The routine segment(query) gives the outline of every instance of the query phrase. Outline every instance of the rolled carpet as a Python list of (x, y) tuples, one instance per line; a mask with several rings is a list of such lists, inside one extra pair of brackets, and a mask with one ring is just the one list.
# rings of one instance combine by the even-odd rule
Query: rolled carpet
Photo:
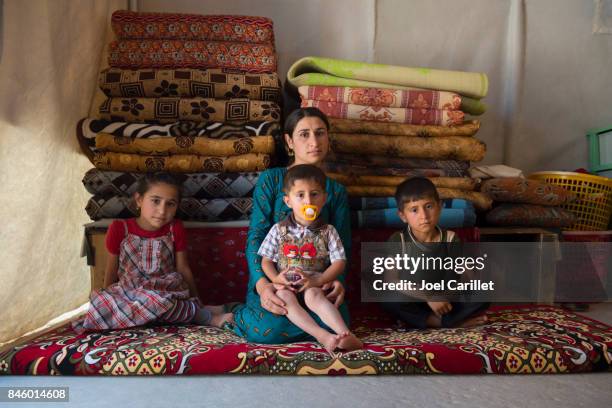
[(100, 119), (117, 121), (136, 122), (154, 121), (160, 123), (173, 123), (182, 120), (201, 122), (209, 122), (240, 123), (248, 121), (280, 121), (280, 106), (274, 102), (249, 100), (245, 98), (225, 100), (209, 98), (201, 98), (197, 97), (191, 98), (168, 97), (160, 98), (128, 98), (112, 97), (106, 99), (99, 109)]
[[(364, 210), (387, 209), (397, 209), (397, 203), (394, 197), (349, 197), (349, 208), (352, 210)], [(448, 199), (442, 201), (443, 208), (465, 209), (469, 208), (473, 209), (473, 205), (469, 201), (460, 199)]]
[(379, 122), (360, 120), (333, 118), (329, 118), (330, 126), (330, 132), (335, 133), (350, 133), (403, 136), (417, 136), (422, 137), (445, 136), (472, 136), (477, 133), (480, 127), (480, 122), (476, 120), (453, 126), (418, 125), (404, 124), (388, 122)]
[(328, 116), (334, 118), (351, 119), (382, 122), (402, 123), (420, 125), (429, 125), (448, 126), (457, 125), (463, 123), (464, 115), (463, 111), (453, 110), (425, 109), (399, 108), (395, 108), (376, 106), (366, 106), (336, 102), (332, 102), (308, 100), (302, 100), (301, 107), (316, 107)]
[[(251, 197), (259, 176), (260, 172), (244, 172), (240, 173), (178, 173), (172, 174), (181, 185), (181, 196), (199, 198), (234, 198)], [(111, 196), (109, 195), (131, 196), (137, 191), (138, 181), (143, 177), (144, 173), (105, 171), (93, 168), (85, 173), (82, 182), (88, 192), (94, 195)]]
[(560, 207), (535, 205), (529, 204), (512, 204), (504, 203), (494, 208), (486, 214), (486, 222), (492, 225), (507, 226), (522, 226), (543, 227), (556, 228), (569, 227), (577, 221), (576, 215), (571, 212)]
[(501, 202), (520, 203), (539, 205), (557, 206), (570, 203), (577, 199), (576, 194), (560, 186), (555, 185), (536, 180), (525, 179), (520, 177), (509, 177), (507, 178), (494, 178), (486, 180), (482, 183), (480, 190), (490, 196), (493, 200)]
[[(437, 187), (438, 193), (441, 199), (463, 199), (472, 202), (477, 210), (487, 210), (491, 208), (492, 200), (485, 194), (479, 192)], [(346, 188), (349, 196), (358, 197), (387, 197), (395, 195), (395, 187), (383, 186), (363, 186), (347, 185)]]
[(415, 158), (401, 158), (370, 155), (363, 154), (359, 155), (347, 153), (330, 152), (326, 158), (329, 162), (339, 166), (346, 164), (374, 169), (375, 168), (383, 168), (387, 166), (391, 168), (406, 169), (439, 169), (444, 170), (446, 176), (457, 177), (462, 177), (467, 176), (470, 165), (470, 161), (444, 160), (423, 159)]
[[(400, 219), (396, 208), (390, 208), (388, 209), (380, 209), (351, 211), (351, 224), (353, 228), (392, 228), (403, 229), (407, 225)], [(460, 209), (450, 208), (443, 208), (440, 214), (438, 225), (442, 228), (452, 228), (473, 227), (476, 222), (476, 214), (473, 207)]]
[(153, 156), (108, 152), (97, 152), (92, 159), (96, 169), (129, 172), (140, 172), (163, 171), (182, 173), (207, 172), (247, 172), (262, 171), (268, 168), (270, 164), (270, 156), (266, 154), (254, 153), (228, 157), (218, 157), (190, 155)]
[[(252, 198), (231, 198), (209, 199), (198, 199), (192, 198), (181, 198), (177, 212), (177, 218), (186, 221), (197, 221), (210, 222), (244, 220), (248, 220), (252, 209)], [(112, 196), (94, 196), (88, 202), (85, 209), (90, 218), (95, 221), (104, 218), (129, 218), (138, 216), (138, 211), (133, 199), (127, 196)]]
[(369, 106), (379, 106), (401, 108), (424, 109), (455, 110), (460, 110), (461, 102), (461, 97), (455, 93), (422, 89), (409, 89), (405, 90), (397, 89), (369, 88), (337, 87), (312, 85), (314, 86), (302, 86), (297, 89), (302, 100), (311, 100)]
[[(404, 181), (406, 180), (406, 177), (392, 176), (360, 175), (350, 175), (338, 173), (332, 173), (328, 172), (327, 176), (345, 185), (357, 186), (361, 185), (368, 186), (387, 186), (396, 187)], [(428, 179), (437, 187), (442, 187), (461, 190), (473, 191), (476, 186), (476, 180), (466, 177), (432, 177)]]
[(358, 154), (368, 154), (395, 157), (415, 158), (443, 160), (479, 161), (483, 159), (486, 151), (486, 144), (474, 138), (450, 136), (431, 138), (396, 136), (352, 134), (329, 133), (331, 147), (334, 152)]
[(238, 70), (251, 73), (271, 73), (277, 71), (277, 62), (274, 47), (270, 45), (219, 41), (165, 40), (118, 40), (110, 43), (108, 63), (110, 67), (125, 68), (219, 68)]
[[(226, 124), (218, 122), (208, 123), (204, 122), (182, 121), (164, 125), (121, 122), (84, 118), (77, 123), (77, 139), (83, 153), (93, 162), (93, 157), (96, 152), (95, 141), (98, 133), (107, 133), (119, 137), (124, 137), (153, 140), (166, 137), (203, 137), (218, 140), (232, 140), (244, 138), (271, 135), (276, 138), (280, 139), (280, 124), (276, 122), (248, 122), (238, 125)], [(280, 140), (277, 141), (280, 145)]]
[[(479, 99), (487, 95), (488, 81), (487, 75), (483, 73), (441, 70), (426, 68), (417, 68), (368, 63), (310, 56), (298, 60), (288, 69), (287, 78), (290, 83), (297, 87), (307, 85), (352, 86), (344, 84), (335, 83), (334, 78), (343, 78), (370, 81), (405, 86), (448, 91), (454, 92)], [(323, 78), (312, 74), (327, 74), (330, 78)]]
[[(394, 89), (406, 90), (417, 89), (423, 89), (419, 88), (402, 86), (395, 84), (388, 84), (380, 82), (376, 82), (343, 78), (336, 77), (325, 74), (313, 73), (308, 74), (308, 84), (304, 84), (304, 86), (332, 86), (358, 88)], [(464, 95), (460, 95), (461, 99), (461, 105), (458, 109), (470, 115), (481, 115), (486, 112), (487, 108), (486, 104), (480, 100)]]
[(107, 68), (99, 73), (99, 87), (108, 97), (196, 97), (226, 99), (235, 98), (247, 98), (253, 100), (280, 102), (280, 82), (277, 73), (257, 74), (229, 73), (221, 69), (163, 69), (153, 70), (149, 69), (127, 70), (116, 68)]
[(325, 161), (321, 164), (321, 168), (327, 173), (332, 173), (343, 174), (347, 176), (395, 176), (403, 179), (407, 177), (443, 177), (448, 175), (444, 169), (415, 169), (384, 167), (370, 167)]
[(232, 140), (219, 140), (202, 137), (184, 136), (146, 139), (117, 136), (105, 133), (99, 133), (95, 139), (96, 149), (113, 152), (149, 155), (192, 154), (207, 156), (232, 156), (250, 153), (263, 153), (272, 154), (275, 150), (275, 141), (273, 136), (262, 136), (248, 137)]
[(182, 121), (166, 124), (153, 124), (121, 122), (89, 118), (84, 118), (77, 123), (77, 133), (86, 139), (95, 139), (98, 133), (107, 133), (116, 136), (122, 136), (134, 138), (176, 137), (180, 136), (207, 137), (213, 139), (236, 139), (254, 136), (274, 135), (280, 131), (280, 124), (275, 121), (252, 121), (239, 124), (229, 124), (221, 122), (207, 122)]
[(118, 10), (112, 13), (111, 22), (112, 28), (117, 38), (130, 39), (173, 39), (219, 41), (236, 41), (250, 43), (274, 44), (273, 20), (265, 17), (224, 15), (206, 15), (174, 13), (138, 12), (123, 10)]

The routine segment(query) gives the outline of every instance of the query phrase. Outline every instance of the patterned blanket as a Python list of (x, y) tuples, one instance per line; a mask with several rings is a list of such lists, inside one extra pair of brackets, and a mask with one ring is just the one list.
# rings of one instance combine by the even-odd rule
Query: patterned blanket
[(117, 38), (130, 39), (172, 39), (222, 41), (235, 41), (251, 43), (274, 44), (273, 20), (264, 17), (223, 15), (205, 15), (173, 13), (136, 12), (124, 10), (117, 10), (112, 15), (111, 22), (112, 28)]
[(369, 121), (401, 123), (419, 125), (429, 125), (448, 126), (463, 124), (464, 114), (462, 111), (455, 110), (423, 109), (401, 108), (395, 108), (380, 106), (367, 106), (343, 103), (339, 102), (330, 102), (318, 100), (302, 100), (301, 107), (315, 107), (319, 109), (331, 118), (351, 119)]
[(454, 126), (416, 125), (387, 122), (365, 121), (349, 119), (329, 118), (330, 126), (330, 132), (335, 133), (352, 133), (382, 135), (411, 136), (427, 137), (442, 136), (472, 136), (477, 133), (480, 127), (480, 122), (475, 120)]
[(310, 85), (365, 87), (377, 88), (379, 85), (347, 83), (344, 79), (383, 83), (393, 85), (393, 87), (404, 86), (454, 92), (479, 99), (486, 96), (488, 88), (488, 79), (486, 74), (473, 72), (450, 71), (424, 68), (416, 68), (359, 62), (310, 56), (296, 61), (288, 70), (287, 79), (295, 87)]
[[(375, 209), (351, 211), (351, 223), (352, 227), (361, 228), (394, 228), (399, 230), (404, 229), (406, 225), (399, 217), (397, 212), (397, 208), (388, 208), (386, 209)], [(442, 229), (472, 227), (476, 224), (476, 213), (471, 203), (468, 208), (443, 208), (441, 212), (438, 224)], [(458, 200), (444, 200), (447, 201), (460, 201)]]
[(189, 155), (153, 156), (108, 152), (96, 152), (92, 160), (95, 167), (102, 170), (129, 172), (140, 172), (163, 171), (178, 173), (213, 172), (247, 172), (262, 171), (270, 167), (270, 156), (266, 154), (253, 153), (224, 157)]
[[(397, 209), (397, 203), (394, 197), (349, 197), (349, 206), (351, 210), (390, 209)], [(443, 206), (445, 208), (458, 208), (460, 209), (473, 208), (472, 204), (468, 201), (459, 199), (452, 199), (448, 200), (442, 200)]]
[(577, 221), (577, 217), (574, 213), (560, 207), (529, 204), (505, 203), (498, 205), (486, 214), (486, 222), (491, 225), (502, 226), (520, 226), (550, 228), (564, 228), (569, 227)]
[(442, 177), (448, 175), (446, 171), (442, 169), (431, 169), (384, 167), (372, 167), (341, 163), (330, 161), (322, 162), (321, 168), (327, 173), (341, 173), (348, 176), (374, 176), (391, 176), (407, 178), (408, 177)]
[[(333, 179), (345, 185), (358, 185), (389, 186), (396, 187), (406, 179), (405, 177), (397, 176), (363, 175), (359, 175), (342, 173), (327, 172), (328, 177)], [(436, 187), (441, 187), (472, 191), (476, 186), (476, 180), (468, 177), (431, 177), (430, 180)]]
[(148, 155), (193, 154), (208, 156), (232, 156), (250, 153), (260, 153), (273, 154), (275, 150), (275, 141), (273, 136), (262, 136), (248, 137), (232, 140), (219, 140), (202, 137), (191, 137), (187, 136), (156, 138), (136, 138), (117, 136), (105, 133), (99, 133), (95, 140), (95, 148), (98, 150), (122, 153), (130, 153)]
[(364, 342), (365, 349), (331, 356), (318, 343), (310, 342), (270, 345), (250, 343), (228, 331), (211, 327), (187, 325), (147, 327), (77, 335), (68, 327), (61, 328), (20, 346), (0, 353), (0, 374), (19, 375), (194, 375), (213, 374), (300, 375), (485, 374), (503, 374), (576, 373), (612, 370), (612, 328), (605, 324), (550, 306), (514, 306), (505, 308), (497, 307), (487, 312), (488, 324), (473, 328), (415, 330), (392, 328), (392, 321), (380, 313), (360, 311), (353, 313), (353, 330)]
[(236, 139), (254, 136), (274, 135), (280, 132), (280, 126), (278, 122), (274, 121), (260, 122), (262, 121), (246, 122), (236, 125), (219, 122), (205, 122), (181, 121), (163, 125), (157, 124), (149, 124), (109, 121), (98, 119), (86, 118), (79, 121), (76, 132), (86, 139), (94, 139), (98, 133), (107, 133), (118, 136), (138, 138), (176, 137), (180, 136), (199, 137), (207, 137), (213, 139)]
[[(182, 197), (203, 198), (207, 199), (218, 198), (232, 198), (251, 197), (260, 173), (253, 172), (249, 173), (177, 173), (173, 175), (182, 185), (181, 193)], [(105, 171), (94, 168), (85, 173), (82, 182), (88, 192), (94, 195), (109, 196), (113, 195), (124, 196), (132, 196), (137, 190), (137, 182), (145, 175), (141, 173), (133, 173)]]
[(474, 138), (468, 137), (449, 136), (432, 138), (396, 136), (354, 134), (329, 133), (331, 147), (334, 152), (343, 153), (386, 156), (393, 157), (444, 160), (479, 161), (483, 159), (486, 151), (486, 144)]
[(120, 138), (125, 137), (136, 139), (153, 139), (170, 137), (174, 138), (187, 137), (191, 139), (201, 137), (213, 140), (232, 140), (269, 135), (274, 136), (277, 146), (282, 146), (279, 122), (249, 122), (239, 125), (226, 124), (218, 122), (211, 123), (183, 121), (165, 125), (146, 124), (122, 122), (116, 122), (87, 118), (79, 121), (77, 125), (77, 138), (82, 151), (93, 162), (93, 157), (96, 152), (96, 136), (100, 133), (106, 133)]
[[(227, 221), (248, 220), (252, 209), (252, 198), (226, 198), (202, 199), (191, 197), (185, 197), (181, 199), (177, 213), (177, 217), (185, 221), (195, 221), (210, 222)], [(126, 218), (137, 217), (138, 213), (133, 198), (129, 196), (108, 195), (96, 195), (89, 200), (86, 206), (85, 210), (90, 218), (95, 221), (105, 218)]]
[(153, 70), (149, 69), (131, 70), (126, 70), (115, 68), (107, 68), (99, 73), (99, 87), (108, 97), (197, 97), (222, 99), (243, 98), (275, 102), (280, 102), (280, 82), (277, 73), (263, 74), (243, 74), (221, 69), (165, 69)]
[(396, 89), (372, 88), (362, 88), (319, 86), (302, 86), (297, 89), (302, 100), (310, 100), (332, 102), (368, 106), (379, 106), (399, 108), (426, 109), (453, 110), (459, 110), (461, 105), (461, 98), (458, 94), (441, 91), (436, 91), (421, 89), (410, 89), (406, 90)]
[(277, 71), (277, 61), (274, 47), (270, 45), (220, 41), (168, 40), (118, 40), (110, 43), (108, 63), (110, 67), (125, 68), (224, 68), (251, 73), (271, 73)]
[(105, 100), (99, 109), (99, 118), (105, 120), (132, 122), (154, 121), (158, 123), (172, 123), (183, 120), (201, 122), (208, 122), (241, 123), (249, 121), (280, 121), (280, 108), (277, 103), (265, 101), (256, 101), (243, 98), (226, 100), (196, 97), (192, 98), (166, 97), (162, 98), (126, 98), (112, 97)]
[[(474, 206), (477, 210), (482, 211), (490, 209), (492, 205), (492, 200), (485, 194), (479, 192), (455, 189), (443, 187), (437, 187), (438, 194), (441, 199), (462, 199), (472, 202)], [(348, 195), (352, 197), (385, 197), (394, 196), (396, 188), (388, 186), (346, 185)]]
[[(470, 166), (469, 161), (446, 160), (418, 159), (419, 158), (401, 158), (371, 155), (363, 154), (359, 155), (348, 153), (342, 153), (332, 152), (326, 157), (329, 162), (339, 165), (347, 164), (352, 166), (347, 168), (347, 173), (350, 173), (349, 169), (352, 167), (375, 169), (389, 167), (389, 168), (410, 169), (438, 169), (443, 170), (446, 176), (455, 177), (463, 177), (468, 176), (468, 170)], [(360, 174), (367, 174), (367, 172), (363, 172)]]

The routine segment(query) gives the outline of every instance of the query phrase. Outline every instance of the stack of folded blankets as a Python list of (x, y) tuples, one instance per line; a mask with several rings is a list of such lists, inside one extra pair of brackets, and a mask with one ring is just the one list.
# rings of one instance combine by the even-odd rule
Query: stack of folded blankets
[(573, 213), (562, 208), (560, 206), (573, 202), (577, 199), (576, 195), (560, 186), (550, 184), (537, 180), (526, 179), (518, 177), (509, 177), (507, 178), (494, 178), (484, 181), (480, 188), (482, 192), (490, 196), (496, 203), (494, 208), (486, 214), (486, 222), (491, 225), (500, 226), (515, 226), (559, 228), (568, 227), (577, 221)]
[(477, 182), (467, 176), (470, 162), (483, 160), (486, 149), (485, 144), (473, 137), (479, 129), (479, 121), (465, 119), (465, 114), (480, 115), (487, 109), (480, 99), (486, 96), (488, 80), (485, 74), (372, 64), (316, 57), (306, 57), (293, 64), (287, 75), (288, 83), (297, 89), (303, 107), (317, 107), (330, 118), (330, 139), (332, 151), (324, 167), (328, 175), (345, 185), (351, 198), (354, 225), (360, 227), (401, 226), (393, 196), (397, 185), (407, 178), (417, 176), (428, 177), (434, 182), (444, 203), (440, 224), (445, 228), (474, 226), (476, 220), (475, 210), (485, 210), (491, 207), (491, 199), (476, 190)]
[(82, 119), (76, 128), (80, 146), (95, 166), (84, 178), (85, 186), (94, 196), (87, 205), (86, 211), (92, 219), (130, 217), (136, 214), (130, 199), (137, 181), (145, 172), (166, 171), (173, 173), (184, 182), (185, 188), (178, 212), (184, 220), (201, 221), (228, 221), (249, 219), (252, 206), (252, 190), (260, 172), (268, 168), (275, 160), (276, 145), (280, 142), (280, 82), (276, 72), (277, 67), (272, 20), (261, 17), (151, 13), (116, 11), (112, 17), (112, 27), (117, 39), (109, 45), (108, 67), (100, 72), (99, 87), (106, 97), (95, 117)]

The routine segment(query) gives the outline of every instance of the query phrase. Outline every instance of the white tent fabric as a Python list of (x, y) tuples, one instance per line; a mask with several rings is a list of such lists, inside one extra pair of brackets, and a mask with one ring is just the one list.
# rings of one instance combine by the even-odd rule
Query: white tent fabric
[[(312, 55), (388, 64), (483, 72), (489, 75), (488, 113), (481, 117), (482, 125), (477, 137), (488, 144), (488, 152), (482, 164), (501, 163), (529, 172), (537, 170), (569, 170), (587, 166), (586, 130), (612, 125), (612, 83), (612, 36), (593, 34), (596, 1), (574, 0), (283, 0), (232, 0), (203, 2), (199, 0), (139, 0), (137, 10), (221, 14), (262, 15), (274, 20), (281, 78), (293, 62), (302, 57)], [(95, 86), (111, 11), (127, 7), (127, 1), (9, 0), (3, 2), (0, 66), (0, 178), (3, 188), (0, 201), (0, 248), (2, 255), (0, 267), (0, 342), (13, 338), (86, 301), (89, 287), (88, 269), (79, 254), (83, 224), (88, 221), (84, 209), (88, 196), (79, 180), (91, 164), (79, 153), (74, 133), (76, 121), (87, 114)]]
[(29, 1), (10, 0), (3, 2), (0, 71), (0, 181), (2, 187), (0, 198), (0, 342), (13, 338), (40, 326), (49, 320), (88, 301), (89, 270), (80, 254), (83, 231), (82, 225), (89, 221), (84, 209), (88, 196), (81, 183), (84, 172), (92, 166), (79, 150), (75, 135), (76, 121), (87, 114), (94, 89), (110, 14), (114, 9), (126, 7), (126, 1), (102, 2), (93, 0)]

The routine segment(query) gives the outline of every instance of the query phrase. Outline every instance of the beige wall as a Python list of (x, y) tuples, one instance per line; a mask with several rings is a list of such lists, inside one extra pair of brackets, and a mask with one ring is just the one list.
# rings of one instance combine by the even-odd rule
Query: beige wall
[(5, 0), (2, 12), (2, 53), (0, 57), (0, 178), (2, 189), (0, 196), (0, 342), (16, 337), (87, 301), (89, 276), (85, 260), (79, 256), (83, 230), (81, 225), (89, 221), (84, 209), (88, 196), (81, 183), (84, 172), (91, 167), (87, 159), (79, 152), (75, 134), (76, 122), (87, 113), (96, 81), (99, 61), (111, 10), (123, 6), (125, 2), (57, 0), (51, 1), (35, 1)]

